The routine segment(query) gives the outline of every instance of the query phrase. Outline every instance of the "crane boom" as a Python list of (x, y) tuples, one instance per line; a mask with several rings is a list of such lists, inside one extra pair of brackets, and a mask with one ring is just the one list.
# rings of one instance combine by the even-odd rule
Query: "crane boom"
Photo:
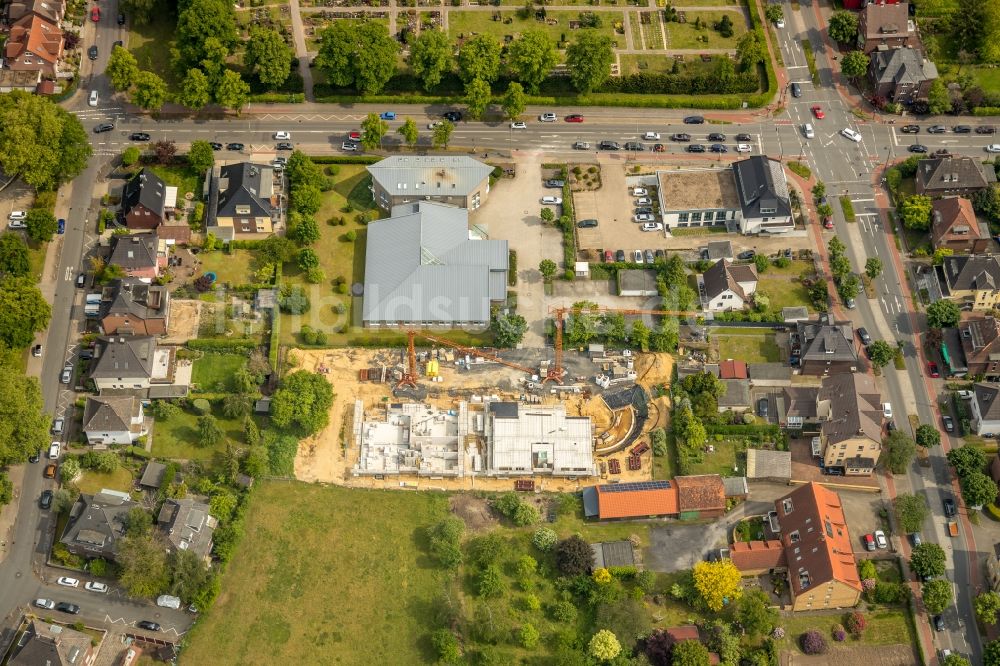
[(397, 388), (405, 386), (416, 388), (419, 376), (417, 369), (415, 346), (415, 338), (419, 336), (432, 342), (455, 349), (467, 355), (474, 356), (495, 362), (510, 368), (524, 372), (529, 375), (535, 374), (535, 370), (501, 358), (495, 354), (459, 344), (427, 333), (414, 330), (407, 330), (407, 370), (397, 384)]

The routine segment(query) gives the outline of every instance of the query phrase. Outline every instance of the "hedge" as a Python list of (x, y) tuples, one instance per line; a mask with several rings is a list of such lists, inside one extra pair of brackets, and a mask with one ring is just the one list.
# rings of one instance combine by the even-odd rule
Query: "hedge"
[(564, 278), (572, 281), (575, 277), (575, 264), (577, 251), (576, 238), (576, 226), (575, 213), (573, 205), (572, 191), (568, 176), (568, 170), (565, 165), (561, 165), (561, 176), (564, 181), (563, 190), (562, 217), (568, 219), (568, 223), (562, 228), (564, 260)]
[(187, 345), (190, 349), (202, 351), (221, 353), (248, 353), (257, 348), (259, 344), (256, 340), (248, 339), (234, 339), (210, 338), (208, 339), (193, 339), (188, 341)]
[(611, 78), (601, 86), (599, 93), (663, 94), (685, 94), (686, 90), (690, 95), (709, 94), (718, 94), (757, 93), (761, 86), (761, 80), (756, 72), (750, 71), (735, 74), (728, 90), (718, 89), (723, 86), (722, 80), (711, 74), (688, 75), (648, 72), (642, 72), (622, 77)]
[(778, 442), (781, 440), (781, 429), (776, 425), (768, 425), (764, 426), (754, 425), (722, 425), (704, 424), (705, 430), (708, 435), (720, 434), (727, 436), (741, 436), (754, 441), (759, 442), (769, 441)]
[(128, 448), (128, 452), (135, 457), (148, 460), (152, 457), (152, 454), (142, 447), (138, 446), (132, 446)]
[[(268, 355), (269, 363), (274, 372), (278, 372), (278, 361), (280, 341), (280, 313), (278, 308), (273, 308), (271, 318), (271, 332), (269, 342)], [(280, 263), (276, 266), (274, 283), (276, 288), (280, 289), (280, 285), (282, 274), (282, 266)]]
[(249, 95), (249, 103), (305, 103), (305, 93), (260, 93)]
[(313, 163), (318, 164), (373, 164), (382, 160), (382, 157), (374, 156), (336, 156), (324, 155), (322, 156), (309, 156)]
[(1000, 116), (1000, 107), (978, 107), (973, 110), (973, 115), (978, 116)]

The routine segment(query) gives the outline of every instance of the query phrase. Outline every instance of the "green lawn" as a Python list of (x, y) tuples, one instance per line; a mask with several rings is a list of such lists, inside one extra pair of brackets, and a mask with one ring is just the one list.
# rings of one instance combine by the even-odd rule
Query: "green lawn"
[(177, 196), (179, 205), (187, 192), (192, 192), (194, 201), (201, 200), (204, 178), (204, 174), (197, 174), (185, 166), (173, 166), (149, 165), (149, 169), (158, 176), (169, 186), (176, 186), (178, 190)]
[[(559, 41), (563, 35), (572, 42), (575, 30), (570, 30), (570, 21), (577, 22), (581, 12), (569, 11), (546, 11), (547, 22), (538, 21), (533, 17), (526, 20), (519, 18), (518, 12), (510, 11), (500, 12), (504, 19), (511, 19), (510, 23), (493, 20), (493, 12), (471, 12), (449, 11), (449, 36), (456, 40), (461, 35), (468, 37), (474, 34), (491, 33), (502, 41), (506, 35), (514, 37), (530, 29), (543, 30), (553, 41)], [(595, 29), (600, 33), (609, 37), (622, 49), (625, 45), (625, 35), (615, 33), (613, 23), (624, 21), (624, 13), (602, 11), (599, 15), (602, 22), (602, 27)]]
[(1000, 68), (991, 68), (976, 66), (966, 67), (972, 71), (978, 85), (985, 90), (1000, 90)]
[(245, 356), (237, 354), (205, 353), (202, 358), (194, 360), (193, 367), (192, 381), (198, 388), (197, 392), (206, 393), (229, 393), (235, 390), (233, 375), (248, 361)]
[[(192, 411), (182, 410), (177, 416), (166, 419), (156, 419), (153, 430), (152, 455), (158, 458), (164, 458), (190, 460), (197, 459), (209, 459), (225, 449), (225, 440), (215, 447), (200, 447), (197, 442), (198, 438), (198, 415)], [(213, 413), (228, 439), (239, 441), (244, 439), (242, 423), (241, 419), (228, 419), (223, 417), (220, 409), (214, 409)]]
[[(882, 610), (865, 614), (868, 623), (860, 642), (849, 638), (845, 645), (860, 643), (870, 645), (915, 645), (917, 640), (914, 635), (904, 609)], [(808, 613), (795, 613), (782, 617), (780, 623), (784, 628), (786, 633), (784, 638), (778, 641), (779, 648), (786, 650), (794, 650), (796, 654), (800, 653), (798, 639), (801, 634), (812, 629), (821, 631), (827, 639), (828, 645), (837, 646), (830, 636), (833, 624), (842, 622), (847, 613), (842, 616), (837, 614), (825, 615), (816, 615)]]
[(708, 444), (714, 447), (713, 453), (703, 452), (701, 456), (701, 462), (693, 462), (689, 464), (690, 468), (689, 474), (693, 475), (702, 474), (718, 474), (723, 476), (732, 475), (735, 465), (741, 468), (745, 465), (743, 461), (738, 461), (737, 451), (744, 451), (744, 446), (728, 440), (714, 441), (710, 438)]
[(770, 298), (770, 311), (780, 312), (781, 308), (788, 307), (804, 306), (812, 308), (807, 288), (799, 281), (794, 281), (788, 277), (777, 275), (771, 275), (771, 269), (759, 278), (757, 290), (766, 294)]
[[(687, 23), (670, 22), (665, 24), (667, 49), (699, 49), (703, 48), (722, 49), (735, 49), (738, 39), (747, 32), (746, 21), (742, 13), (730, 11), (700, 11), (686, 13)], [(724, 15), (728, 15), (733, 22), (733, 35), (728, 38), (724, 38), (712, 27)], [(695, 21), (700, 18), (702, 26), (701, 30), (695, 28)], [(708, 38), (702, 41), (698, 38)]]
[(128, 492), (132, 489), (133, 479), (131, 472), (123, 467), (119, 467), (111, 474), (93, 471), (84, 471), (75, 484), (82, 493), (94, 494), (103, 489), (108, 489)]
[(221, 251), (203, 252), (197, 257), (201, 261), (200, 272), (196, 277), (207, 272), (215, 272), (218, 284), (240, 285), (251, 284), (255, 282), (253, 273), (254, 263), (254, 254), (248, 250), (235, 249), (228, 253)]
[(714, 332), (711, 337), (718, 341), (720, 359), (740, 359), (748, 363), (775, 362), (780, 361), (780, 355), (773, 333), (747, 332), (741, 332), (737, 334)]
[(622, 75), (625, 76), (638, 73), (671, 73), (673, 65), (674, 59), (669, 57), (656, 55), (621, 54), (619, 57)]
[(159, 0), (149, 13), (150, 20), (145, 26), (129, 22), (127, 49), (135, 56), (139, 69), (152, 71), (159, 75), (168, 85), (172, 89), (179, 83), (171, 66), (170, 51), (174, 44), (173, 40), (176, 26), (176, 16), (173, 10), (168, 9), (168, 3), (164, 0)]

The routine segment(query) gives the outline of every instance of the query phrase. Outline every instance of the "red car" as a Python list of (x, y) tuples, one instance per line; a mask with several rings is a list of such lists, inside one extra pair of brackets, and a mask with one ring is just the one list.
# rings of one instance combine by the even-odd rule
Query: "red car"
[(939, 378), (940, 374), (938, 366), (935, 362), (928, 362), (928, 372), (930, 377), (935, 378)]
[(829, 230), (834, 228), (834, 224), (832, 218), (830, 217), (825, 217), (823, 220), (823, 224), (824, 228)]
[(98, 22), (100, 19), (100, 11), (98, 6), (92, 6), (90, 17), (93, 22)]
[(653, 145), (653, 152), (665, 152), (665, 148), (663, 144), (659, 143)]
[(821, 119), (825, 118), (825, 114), (820, 106), (816, 105), (816, 106), (811, 107), (811, 109), (817, 119)]
[(565, 120), (567, 122), (576, 123), (580, 123), (584, 122), (584, 116), (580, 114), (573, 114), (566, 117)]
[(605, 250), (603, 255), (603, 259), (604, 263), (610, 263), (614, 262), (612, 250)]
[(871, 551), (876, 551), (876, 546), (874, 536), (871, 534), (867, 534), (863, 536), (863, 540), (866, 550)]
[(356, 142), (360, 142), (362, 136), (360, 131), (351, 131), (348, 136), (349, 140)]

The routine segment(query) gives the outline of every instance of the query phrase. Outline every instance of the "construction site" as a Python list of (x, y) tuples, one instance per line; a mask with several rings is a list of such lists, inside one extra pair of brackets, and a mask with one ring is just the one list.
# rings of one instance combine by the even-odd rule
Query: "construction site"
[(598, 483), (650, 480), (653, 470), (648, 431), (668, 424), (669, 404), (662, 388), (670, 383), (674, 359), (668, 354), (605, 350), (600, 344), (581, 349), (499, 350), (461, 347), (431, 335), (410, 332), (408, 348), (382, 349), (352, 348), (321, 350), (290, 349), (287, 360), (298, 368), (320, 373), (329, 379), (335, 395), (327, 428), (301, 443), (294, 467), (297, 479), (357, 487), (462, 490), (572, 491)]

